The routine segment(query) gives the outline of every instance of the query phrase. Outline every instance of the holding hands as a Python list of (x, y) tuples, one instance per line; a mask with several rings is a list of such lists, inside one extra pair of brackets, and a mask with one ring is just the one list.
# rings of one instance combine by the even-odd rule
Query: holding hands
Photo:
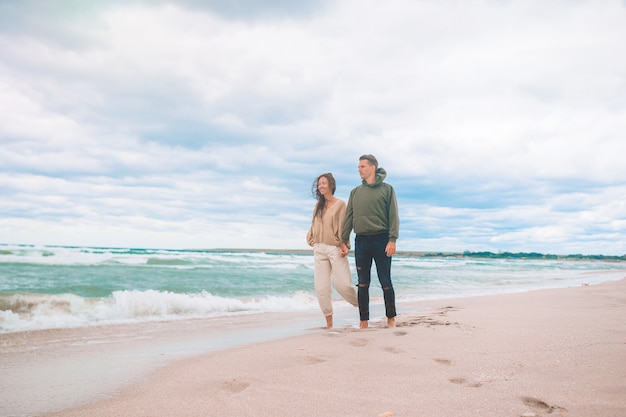
[[(385, 252), (388, 257), (391, 257), (396, 254), (396, 243), (391, 241), (386, 244)], [(347, 256), (349, 249), (345, 243), (342, 243), (340, 247), (340, 255), (343, 257)]]

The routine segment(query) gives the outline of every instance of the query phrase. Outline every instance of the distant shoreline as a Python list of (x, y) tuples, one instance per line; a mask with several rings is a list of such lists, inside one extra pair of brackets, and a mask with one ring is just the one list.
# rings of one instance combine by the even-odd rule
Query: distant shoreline
[[(400, 257), (423, 258), (457, 258), (500, 259), (541, 260), (553, 260), (586, 261), (590, 260), (624, 262), (626, 261), (626, 255), (578, 254), (546, 254), (535, 252), (505, 252), (475, 251), (453, 252), (431, 251), (398, 251), (395, 256)], [(96, 249), (127, 249), (131, 251), (160, 251), (222, 253), (226, 252), (239, 253), (255, 253), (284, 254), (305, 255), (312, 254), (312, 249), (290, 249), (228, 248), (194, 249), (148, 248), (130, 247), (126, 248), (120, 247), (86, 246), (46, 245), (24, 244), (14, 244), (0, 243), (0, 255), (10, 255), (14, 253), (10, 250), (5, 250), (1, 247), (14, 246), (32, 248), (39, 246), (54, 248), (78, 248), (82, 247)]]
[[(398, 251), (395, 256), (400, 257), (425, 258), (476, 258), (499, 259), (517, 259), (574, 260), (626, 261), (626, 255), (621, 256), (599, 255), (589, 255), (575, 254), (563, 255), (545, 254), (533, 252), (519, 252), (515, 253), (509, 252), (503, 252), (495, 253), (486, 251), (480, 252), (470, 252), (472, 251), (458, 252), (410, 251)], [(291, 254), (308, 254), (312, 253), (312, 249), (247, 249), (220, 248), (216, 249), (212, 249), (200, 250), (205, 252), (264, 253)]]

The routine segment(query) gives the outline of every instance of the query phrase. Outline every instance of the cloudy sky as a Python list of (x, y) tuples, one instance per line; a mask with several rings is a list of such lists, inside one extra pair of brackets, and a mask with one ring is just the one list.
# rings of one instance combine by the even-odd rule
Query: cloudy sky
[(317, 175), (331, 170), (339, 182), (336, 196), (347, 200), (350, 189), (360, 182), (356, 167), (361, 153), (376, 154), (397, 194), (402, 222), (398, 250), (451, 251), (500, 251), (626, 255), (626, 2), (622, 0), (340, 0), (261, 1), (142, 0), (96, 1), (60, 0), (0, 0), (0, 243), (171, 248), (304, 248), (314, 202), (310, 186)]

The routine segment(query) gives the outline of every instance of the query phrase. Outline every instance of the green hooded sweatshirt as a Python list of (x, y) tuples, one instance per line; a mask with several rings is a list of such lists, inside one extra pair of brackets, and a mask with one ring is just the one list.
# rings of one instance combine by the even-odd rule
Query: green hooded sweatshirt
[(342, 242), (349, 246), (350, 233), (353, 229), (357, 235), (371, 235), (389, 232), (389, 242), (396, 242), (399, 234), (399, 222), (397, 202), (395, 192), (392, 186), (383, 182), (387, 174), (383, 168), (378, 168), (376, 172), (376, 181), (370, 185), (365, 180), (351, 191), (348, 201), (342, 234)]

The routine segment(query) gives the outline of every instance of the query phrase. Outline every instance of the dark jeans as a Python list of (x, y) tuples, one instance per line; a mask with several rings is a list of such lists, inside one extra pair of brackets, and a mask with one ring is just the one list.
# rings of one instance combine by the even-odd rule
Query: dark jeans
[(388, 232), (374, 235), (357, 235), (355, 239), (355, 261), (358, 278), (358, 295), (360, 319), (361, 321), (369, 320), (369, 288), (371, 280), (371, 272), (372, 262), (374, 261), (376, 265), (377, 275), (383, 291), (386, 313), (387, 318), (392, 318), (396, 316), (395, 295), (391, 279), (391, 262), (392, 258), (387, 256), (385, 252), (386, 246), (389, 240)]

